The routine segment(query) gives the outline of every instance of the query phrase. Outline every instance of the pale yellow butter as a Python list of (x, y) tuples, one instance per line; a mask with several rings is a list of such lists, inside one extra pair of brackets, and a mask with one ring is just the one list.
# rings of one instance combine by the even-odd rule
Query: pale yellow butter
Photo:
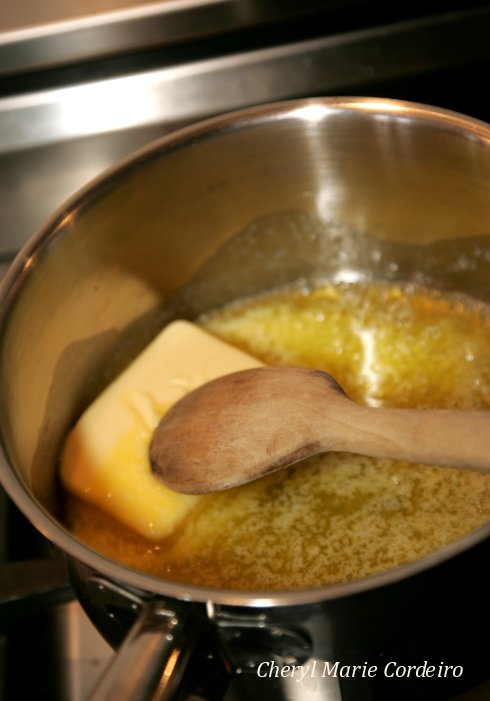
[(157, 541), (169, 535), (179, 524), (202, 497), (179, 494), (168, 489), (152, 475), (148, 457), (148, 450), (152, 434), (160, 418), (170, 406), (192, 389), (221, 375), (261, 365), (258, 360), (220, 340), (190, 322), (178, 320), (168, 325), (144, 350), (132, 363), (86, 410), (68, 436), (61, 458), (61, 480), (67, 490), (109, 513), (127, 526), (149, 539)]

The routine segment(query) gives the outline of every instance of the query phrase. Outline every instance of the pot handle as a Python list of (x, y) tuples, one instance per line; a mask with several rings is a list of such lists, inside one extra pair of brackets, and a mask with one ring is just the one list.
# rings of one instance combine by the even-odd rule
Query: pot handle
[(174, 697), (177, 692), (187, 662), (197, 637), (197, 618), (192, 611), (192, 607), (181, 607), (177, 616), (176, 611), (167, 607), (166, 602), (155, 600), (145, 603), (140, 614), (103, 674), (87, 701), (151, 701), (158, 687), (159, 692), (158, 701), (168, 701)]

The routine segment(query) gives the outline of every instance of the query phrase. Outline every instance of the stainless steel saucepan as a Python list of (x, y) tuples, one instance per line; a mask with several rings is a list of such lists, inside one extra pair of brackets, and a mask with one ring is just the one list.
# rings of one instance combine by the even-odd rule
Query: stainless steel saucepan
[[(461, 666), (461, 690), (486, 678), (489, 571), (487, 565), (490, 524), (428, 557), (372, 577), (343, 584), (295, 591), (245, 592), (208, 589), (154, 578), (113, 562), (77, 541), (61, 524), (57, 476), (58, 454), (65, 434), (87, 404), (170, 318), (190, 317), (226, 301), (301, 278), (320, 276), (346, 280), (369, 278), (412, 280), (490, 300), (490, 127), (470, 118), (422, 105), (376, 99), (334, 97), (268, 105), (217, 118), (165, 137), (99, 178), (69, 202), (19, 254), (1, 287), (0, 366), (0, 426), (4, 455), (0, 468), (3, 486), (25, 515), (67, 558), (72, 580), (81, 600), (95, 624), (115, 646), (125, 639), (118, 657), (93, 698), (145, 699), (159, 689), (160, 698), (170, 698), (176, 687), (176, 672), (199, 635), (214, 635), (230, 670), (238, 671), (236, 687), (243, 697), (322, 699), (442, 699), (447, 678), (391, 677), (383, 673), (345, 678), (321, 675), (326, 664), (375, 665), (382, 671), (388, 663)], [(262, 661), (279, 665), (318, 665), (303, 685), (287, 676), (257, 673)]]

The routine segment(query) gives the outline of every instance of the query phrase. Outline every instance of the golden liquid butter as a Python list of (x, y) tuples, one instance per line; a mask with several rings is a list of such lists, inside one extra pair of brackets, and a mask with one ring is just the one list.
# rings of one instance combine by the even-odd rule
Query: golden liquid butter
[[(149, 540), (117, 522), (110, 514), (74, 495), (66, 496), (66, 523), (80, 539), (114, 559), (154, 575), (194, 584), (239, 589), (282, 589), (317, 586), (363, 577), (423, 556), (477, 528), (490, 518), (490, 475), (344, 454), (328, 454), (315, 457), (242, 487), (200, 498), (161, 540)], [(376, 406), (488, 409), (490, 404), (490, 318), (488, 306), (428, 289), (381, 284), (323, 285), (311, 288), (300, 285), (236, 303), (202, 317), (197, 323), (215, 336), (265, 363), (315, 367), (333, 374), (354, 400)]]

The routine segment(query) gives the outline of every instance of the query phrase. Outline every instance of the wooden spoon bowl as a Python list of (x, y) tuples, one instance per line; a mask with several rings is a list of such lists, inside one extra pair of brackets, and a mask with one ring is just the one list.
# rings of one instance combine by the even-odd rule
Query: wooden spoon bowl
[(290, 367), (262, 367), (229, 374), (205, 384), (188, 394), (167, 412), (155, 430), (150, 447), (150, 460), (154, 473), (172, 490), (188, 493), (203, 493), (227, 489), (253, 480), (310, 456), (329, 451), (348, 452), (420, 463), (486, 471), (490, 470), (490, 411), (472, 411), (374, 408), (361, 406), (348, 398), (337, 382), (327, 373), (313, 369)]

